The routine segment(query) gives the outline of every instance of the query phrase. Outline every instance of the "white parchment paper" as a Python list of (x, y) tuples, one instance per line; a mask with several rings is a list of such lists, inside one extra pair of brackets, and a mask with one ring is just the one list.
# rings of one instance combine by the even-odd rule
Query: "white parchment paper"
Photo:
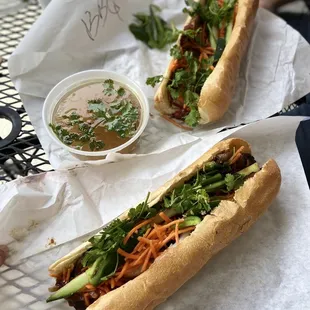
[[(246, 139), (252, 146), (253, 154), (260, 164), (273, 157), (279, 165), (282, 173), (282, 186), (278, 196), (270, 208), (247, 233), (239, 238), (215, 257), (191, 280), (163, 304), (158, 308), (163, 310), (208, 309), (234, 310), (263, 309), (309, 309), (310, 305), (309, 285), (310, 281), (309, 257), (310, 241), (309, 229), (310, 213), (310, 201), (309, 190), (295, 142), (295, 133), (301, 117), (279, 117), (261, 121), (202, 140), (196, 143), (179, 146), (156, 155), (138, 156), (121, 162), (108, 164), (96, 167), (92, 166), (42, 174), (17, 180), (1, 187), (0, 216), (0, 244), (10, 242), (11, 256), (6, 266), (0, 268), (0, 291), (1, 309), (11, 310), (22, 309), (70, 309), (64, 302), (45, 305), (44, 301), (48, 294), (47, 289), (54, 281), (47, 276), (47, 266), (87, 238), (83, 235), (98, 228), (129, 207), (133, 206), (145, 197), (148, 191), (155, 189), (198, 158), (216, 142), (227, 137), (238, 137)], [(49, 246), (51, 238), (58, 244), (53, 247)], [(80, 236), (79, 240), (71, 241)]]
[[(124, 74), (138, 83), (147, 95), (152, 107), (154, 90), (144, 84), (147, 77), (164, 73), (169, 59), (169, 51), (149, 50), (143, 43), (136, 41), (127, 28), (134, 12), (146, 11), (152, 1), (130, 0), (79, 0), (73, 1), (53, 0), (30, 30), (9, 60), (9, 71), (17, 89), (21, 94), (22, 99), (40, 140), (54, 168), (68, 167), (80, 163), (68, 153), (62, 150), (49, 139), (42, 123), (41, 113), (44, 99), (53, 86), (68, 75), (82, 70), (102, 68)], [(182, 132), (159, 117), (157, 112), (153, 111), (150, 121), (142, 138), (137, 154), (159, 153), (171, 147), (199, 140), (201, 136), (215, 132), (205, 132), (228, 126), (232, 126), (265, 118), (279, 111), (284, 107), (310, 92), (310, 47), (301, 36), (281, 19), (264, 10), (259, 10), (254, 31), (247, 55), (243, 60), (236, 91), (232, 105), (221, 121), (190, 132)], [(180, 0), (157, 0), (153, 2), (163, 8), (163, 17), (181, 27), (186, 17), (181, 13), (184, 3)]]

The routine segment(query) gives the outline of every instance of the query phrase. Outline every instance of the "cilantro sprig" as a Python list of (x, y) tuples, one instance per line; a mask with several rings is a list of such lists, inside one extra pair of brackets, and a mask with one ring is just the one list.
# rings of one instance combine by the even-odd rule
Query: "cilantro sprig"
[(191, 16), (200, 16), (201, 19), (209, 25), (218, 27), (224, 19), (228, 20), (231, 16), (231, 14), (234, 9), (237, 0), (224, 0), (222, 6), (219, 5), (218, 1), (214, 0), (207, 0), (205, 5), (193, 0), (185, 0), (185, 2), (188, 7), (183, 9), (183, 12), (188, 14)]
[(130, 24), (129, 27), (130, 30), (137, 40), (144, 42), (147, 46), (151, 48), (162, 49), (167, 45), (172, 43), (176, 41), (178, 36), (178, 32), (176, 28), (172, 25), (170, 25), (165, 21), (157, 14), (161, 12), (161, 10), (158, 6), (151, 4), (149, 7), (149, 15), (142, 13), (138, 13), (134, 15), (135, 19), (136, 19), (135, 23)]

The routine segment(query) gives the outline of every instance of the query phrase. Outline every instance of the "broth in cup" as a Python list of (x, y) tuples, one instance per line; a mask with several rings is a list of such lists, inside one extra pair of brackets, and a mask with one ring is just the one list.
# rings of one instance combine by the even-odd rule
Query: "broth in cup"
[(70, 147), (78, 150), (95, 152), (96, 151), (104, 151), (115, 148), (125, 143), (133, 137), (139, 128), (141, 117), (141, 108), (137, 97), (123, 85), (111, 79), (107, 79), (89, 82), (79, 86), (59, 100), (54, 110), (50, 126), (60, 141)]

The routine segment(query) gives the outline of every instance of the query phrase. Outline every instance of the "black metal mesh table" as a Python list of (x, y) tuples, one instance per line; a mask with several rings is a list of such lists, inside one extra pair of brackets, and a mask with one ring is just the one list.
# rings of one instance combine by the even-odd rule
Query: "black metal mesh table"
[(41, 13), (41, 9), (38, 3), (28, 5), (24, 8), (13, 14), (0, 17), (0, 57), (4, 58), (0, 66), (0, 107), (8, 107), (17, 112), (21, 120), (21, 130), (16, 139), (5, 147), (0, 148), (0, 184), (10, 181), (18, 177), (41, 172), (52, 170), (50, 165), (37, 137), (19, 96), (12, 83), (9, 77), (7, 61), (9, 57), (28, 30)]

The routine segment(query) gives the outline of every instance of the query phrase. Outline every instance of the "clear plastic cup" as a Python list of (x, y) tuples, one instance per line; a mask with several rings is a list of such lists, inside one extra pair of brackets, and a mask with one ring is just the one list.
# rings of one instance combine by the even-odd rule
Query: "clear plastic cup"
[[(44, 102), (42, 114), (44, 126), (52, 140), (64, 149), (68, 151), (73, 155), (81, 160), (96, 160), (103, 159), (110, 153), (123, 153), (125, 154), (132, 153), (149, 120), (149, 105), (146, 97), (138, 85), (125, 76), (117, 73), (103, 70), (90, 70), (84, 71), (72, 75), (59, 82), (49, 93)], [(75, 149), (61, 142), (55, 134), (49, 124), (51, 123), (55, 108), (61, 99), (66, 95), (78, 87), (88, 82), (95, 82), (99, 80), (104, 80), (107, 79), (111, 79), (127, 87), (137, 98), (141, 109), (139, 126), (138, 129), (133, 137), (125, 143), (115, 148), (103, 151), (84, 151)]]

